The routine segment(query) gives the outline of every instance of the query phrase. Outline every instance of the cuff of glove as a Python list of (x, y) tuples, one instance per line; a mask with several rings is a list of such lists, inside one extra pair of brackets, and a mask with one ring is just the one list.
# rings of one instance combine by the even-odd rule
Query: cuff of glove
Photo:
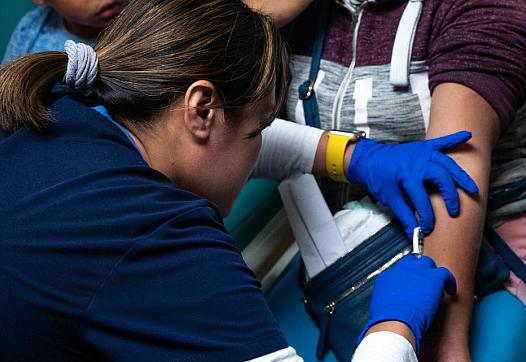
[(395, 307), (389, 307), (389, 313), (382, 316), (379, 316), (370, 320), (363, 329), (357, 341), (357, 345), (359, 345), (371, 327), (379, 323), (390, 321), (397, 321), (406, 324), (414, 335), (415, 339), (416, 353), (418, 354), (420, 350), (420, 343), (423, 337), (423, 333), (427, 328), (424, 322), (412, 308), (405, 306), (397, 306)]
[(359, 175), (359, 171), (363, 166), (363, 161), (367, 162), (366, 158), (371, 154), (371, 148), (379, 144), (375, 141), (370, 139), (364, 139), (357, 143), (356, 143), (346, 175), (346, 176), (350, 183), (361, 183), (362, 181)]

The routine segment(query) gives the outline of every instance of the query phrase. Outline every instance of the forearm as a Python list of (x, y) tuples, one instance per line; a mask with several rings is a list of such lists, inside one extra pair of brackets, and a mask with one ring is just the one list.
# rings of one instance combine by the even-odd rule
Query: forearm
[(495, 112), (483, 99), (470, 89), (456, 84), (445, 84), (436, 88), (433, 98), (430, 122), (427, 138), (432, 138), (460, 130), (467, 130), (473, 132), (473, 138), (469, 143), (457, 148), (449, 154), (459, 165), (467, 171), (479, 186), (480, 194), (473, 198), (460, 190), (460, 215), (452, 219), (445, 209), (443, 200), (437, 195), (432, 195), (432, 203), (436, 218), (435, 230), (425, 241), (425, 253), (433, 258), (439, 265), (447, 267), (457, 278), (458, 286), (458, 294), (455, 299), (445, 298), (436, 323), (427, 339), (426, 349), (428, 353), (431, 344), (438, 346), (438, 352), (433, 352), (434, 358), (438, 355), (438, 360), (462, 360), (463, 356), (468, 357), (467, 340), (473, 302), (474, 282), (477, 260), (485, 217), (491, 159), (491, 149), (499, 134), (499, 124)]
[(284, 26), (293, 20), (314, 1), (312, 0), (245, 0), (245, 3), (253, 9), (262, 12), (271, 16), (277, 26), (280, 27)]
[[(481, 190), (480, 197), (472, 198), (464, 193), (460, 194), (460, 215), (456, 218), (449, 217), (444, 207), (442, 198), (436, 195), (432, 195), (432, 204), (435, 211), (436, 221), (435, 230), (425, 241), (425, 254), (430, 256), (441, 266), (447, 267), (457, 278), (458, 286), (458, 295), (454, 298), (445, 296), (434, 326), (431, 330), (424, 344), (426, 350), (433, 350), (436, 346), (439, 351), (433, 351), (432, 355), (440, 355), (439, 360), (446, 361), (450, 360), (463, 361), (455, 356), (468, 355), (468, 336), (473, 300), (475, 274), (482, 232), (482, 225), (484, 221), (487, 190), (487, 177), (481, 174), (476, 174), (471, 170), (467, 170), (476, 181)], [(467, 168), (465, 163), (455, 157), (461, 166)], [(452, 353), (448, 357), (447, 353)]]

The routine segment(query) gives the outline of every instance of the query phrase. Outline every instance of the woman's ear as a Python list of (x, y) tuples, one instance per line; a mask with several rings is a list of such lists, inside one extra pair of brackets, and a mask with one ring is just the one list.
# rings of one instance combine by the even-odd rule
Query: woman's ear
[(185, 102), (184, 121), (187, 131), (200, 141), (204, 141), (208, 139), (210, 135), (211, 129), (219, 113), (218, 109), (214, 108), (220, 104), (218, 95), (214, 85), (210, 82), (205, 80), (201, 80), (193, 83), (186, 92), (185, 97)]

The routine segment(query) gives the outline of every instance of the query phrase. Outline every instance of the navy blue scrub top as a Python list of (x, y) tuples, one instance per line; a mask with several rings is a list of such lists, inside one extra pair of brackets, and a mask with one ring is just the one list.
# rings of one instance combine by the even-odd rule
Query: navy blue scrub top
[(123, 132), (104, 116), (69, 96), (57, 99), (51, 108), (54, 121), (48, 131), (40, 135), (24, 128), (10, 135), (0, 134), (0, 361), (83, 361), (88, 360), (153, 361), (239, 361), (251, 359), (288, 346), (265, 301), (258, 282), (243, 260), (223, 226), (221, 218), (213, 205), (196, 195), (178, 188), (165, 177), (148, 166)]

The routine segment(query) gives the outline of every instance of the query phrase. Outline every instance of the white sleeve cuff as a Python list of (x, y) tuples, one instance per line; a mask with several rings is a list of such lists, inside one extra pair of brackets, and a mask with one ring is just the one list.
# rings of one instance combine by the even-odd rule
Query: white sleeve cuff
[(323, 130), (280, 119), (275, 119), (269, 127), (262, 132), (263, 140), (260, 154), (252, 177), (282, 179), (298, 172), (311, 174), (317, 149)]
[(372, 333), (364, 338), (358, 347), (353, 357), (352, 362), (418, 362), (417, 357), (410, 343), (404, 337), (392, 332), (383, 331)]
[(303, 362), (303, 359), (297, 355), (295, 350), (291, 347), (277, 351), (270, 354), (265, 355), (249, 361), (247, 362)]
[[(352, 362), (418, 362), (417, 357), (410, 343), (403, 337), (395, 333), (385, 331), (383, 332), (376, 332), (365, 337), (358, 347), (353, 357)], [(304, 361), (296, 352), (292, 347), (290, 347), (253, 359), (246, 362), (302, 362)]]

